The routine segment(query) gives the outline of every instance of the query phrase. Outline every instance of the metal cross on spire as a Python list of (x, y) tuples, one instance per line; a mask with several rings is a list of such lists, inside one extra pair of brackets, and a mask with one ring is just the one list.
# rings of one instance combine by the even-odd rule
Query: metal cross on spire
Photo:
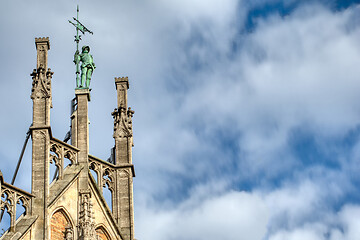
[[(76, 78), (77, 88), (89, 88), (90, 81), (92, 73), (92, 72), (95, 68), (95, 64), (93, 62), (92, 56), (88, 53), (90, 50), (89, 46), (83, 46), (83, 53), (79, 55), (79, 43), (81, 39), (81, 35), (79, 35), (79, 30), (84, 36), (86, 32), (93, 34), (93, 32), (91, 31), (86, 27), (78, 20), (79, 18), (79, 5), (77, 5), (77, 18), (73, 17), (73, 20), (75, 20), (75, 23), (69, 20), (69, 23), (76, 27), (76, 34), (75, 38), (76, 46), (76, 52), (74, 58), (74, 62), (76, 65)], [(80, 80), (80, 66), (79, 64), (81, 60), (83, 62), (81, 68), (82, 71)], [(87, 56), (83, 56), (84, 52), (84, 47), (86, 52)]]

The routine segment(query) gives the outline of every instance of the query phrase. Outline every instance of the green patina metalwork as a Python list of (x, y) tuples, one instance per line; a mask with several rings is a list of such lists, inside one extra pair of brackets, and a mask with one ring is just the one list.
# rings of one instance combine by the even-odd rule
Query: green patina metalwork
[(95, 65), (93, 61), (93, 58), (91, 54), (89, 54), (90, 50), (90, 46), (83, 46), (82, 48), (82, 52), (80, 55), (78, 49), (75, 53), (74, 58), (74, 62), (78, 64), (81, 60), (81, 82), (77, 81), (77, 87), (80, 88), (89, 88), (91, 78), (93, 70), (95, 69)]
[[(77, 6), (77, 18), (72, 18), (77, 22), (75, 23), (74, 23), (69, 20), (69, 24), (70, 23), (76, 27), (76, 34), (75, 38), (76, 46), (76, 51), (74, 57), (74, 62), (76, 65), (76, 80), (77, 88), (89, 88), (91, 78), (93, 71), (95, 68), (95, 64), (94, 64), (92, 55), (89, 54), (90, 50), (90, 46), (83, 46), (82, 48), (82, 52), (80, 55), (79, 50), (79, 43), (81, 39), (81, 35), (79, 35), (79, 31), (80, 31), (85, 35), (86, 32), (93, 34), (93, 32), (88, 29), (78, 20), (79, 16), (79, 6)], [(80, 74), (80, 61), (81, 63), (81, 77), (79, 76)]]

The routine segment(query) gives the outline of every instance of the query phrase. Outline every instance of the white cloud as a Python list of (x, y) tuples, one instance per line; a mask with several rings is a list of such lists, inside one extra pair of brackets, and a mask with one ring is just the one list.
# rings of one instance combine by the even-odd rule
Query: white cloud
[[(343, 239), (348, 240), (357, 239), (360, 233), (360, 206), (356, 205), (345, 205), (341, 211), (338, 215), (339, 221), (341, 225), (341, 230), (338, 229), (333, 231), (333, 235), (334, 235), (333, 239), (335, 240), (335, 236), (341, 236), (342, 234)], [(342, 238), (337, 238), (340, 239)]]
[[(136, 238), (141, 239), (261, 239), (265, 235), (272, 240), (320, 239), (349, 240), (358, 236), (358, 206), (347, 205), (338, 214), (327, 203), (339, 199), (352, 190), (350, 175), (358, 162), (358, 146), (350, 150), (352, 159), (344, 152), (339, 153), (339, 169), (333, 171), (322, 167), (307, 166), (291, 149), (289, 138), (297, 128), (304, 128), (321, 143), (316, 147), (329, 148), (322, 140), (345, 135), (359, 125), (360, 67), (359, 28), (354, 20), (360, 16), (357, 7), (340, 12), (334, 12), (319, 6), (304, 7), (285, 17), (271, 16), (265, 21), (260, 21), (252, 33), (242, 32), (247, 9), (244, 2), (228, 0), (224, 1), (171, 1), (112, 2), (111, 6), (93, 1), (81, 7), (81, 18), (94, 32), (94, 36), (84, 36), (84, 42), (91, 45), (97, 67), (92, 84), (92, 100), (90, 104), (90, 133), (91, 153), (106, 159), (113, 144), (111, 112), (116, 105), (113, 76), (130, 76), (129, 105), (135, 109), (134, 124), (135, 141), (134, 160), (137, 175), (135, 183)], [(50, 35), (49, 66), (54, 70), (52, 123), (54, 136), (61, 139), (69, 128), (69, 100), (73, 97), (74, 67), (72, 61), (74, 30), (65, 22), (75, 14), (75, 6), (60, 2), (55, 15), (52, 4), (41, 5), (43, 15), (33, 13), (39, 11), (40, 5), (31, 3), (21, 15), (26, 21), (11, 18), (11, 12), (18, 11), (19, 0), (16, 5), (9, 4), (0, 10), (1, 31), (12, 37), (4, 38), (0, 50), (3, 59), (0, 70), (7, 76), (1, 79), (0, 101), (4, 103), (3, 110), (9, 115), (1, 118), (0, 131), (7, 138), (0, 143), (1, 169), (15, 164), (31, 118), (31, 102), (29, 98), (31, 85), (30, 73), (35, 64), (34, 36)], [(252, 181), (261, 186), (252, 191), (242, 192), (231, 190), (242, 188), (245, 181)], [(276, 187), (270, 181), (282, 174), (287, 174)], [(18, 183), (28, 182), (29, 175), (22, 174)], [(168, 195), (176, 191), (182, 198), (174, 199)], [(230, 142), (221, 142), (231, 134)], [(19, 57), (12, 54), (19, 51), (23, 54)], [(231, 170), (222, 173), (224, 166)]]
[(320, 212), (321, 210), (321, 199), (323, 192), (321, 188), (312, 182), (306, 181), (302, 181), (299, 187), (297, 184), (282, 188), (276, 190), (269, 193), (265, 198), (268, 206), (271, 211), (271, 225), (278, 228), (287, 227), (291, 228), (307, 221), (315, 212), (315, 211)]
[[(265, 235), (268, 213), (268, 211), (263, 201), (256, 195), (243, 192), (229, 192), (225, 194), (214, 196), (210, 196), (200, 203), (196, 197), (196, 193), (188, 200), (177, 208), (170, 211), (140, 211), (141, 219), (138, 223), (140, 230), (139, 238), (162, 239), (210, 239), (237, 239), (245, 239), (260, 240)], [(185, 207), (190, 205), (191, 207)]]
[(270, 237), (269, 240), (300, 240), (304, 239), (309, 240), (325, 240), (325, 231), (326, 229), (324, 225), (314, 224), (313, 225), (304, 227), (303, 228), (299, 228), (293, 231), (281, 231)]
[[(289, 137), (296, 128), (304, 128), (315, 134), (325, 137), (334, 137), (341, 136), (357, 126), (359, 117), (358, 105), (360, 85), (357, 77), (360, 73), (356, 63), (360, 61), (360, 57), (356, 40), (359, 36), (359, 31), (355, 28), (350, 31), (347, 26), (358, 12), (355, 8), (339, 13), (334, 13), (321, 7), (307, 6), (284, 18), (276, 16), (260, 23), (254, 32), (244, 36), (237, 56), (226, 59), (225, 62), (212, 61), (206, 62), (209, 66), (194, 74), (190, 71), (186, 76), (189, 89), (182, 105), (187, 121), (200, 120), (210, 132), (216, 129), (231, 129), (239, 134), (239, 146), (246, 157), (240, 161), (248, 161), (247, 166), (255, 168), (250, 174), (256, 173), (259, 169), (264, 174), (270, 169), (283, 166), (285, 171), (294, 165), (288, 144)], [(217, 51), (209, 47), (206, 52)]]
[(357, 205), (345, 205), (339, 212), (333, 214), (327, 218), (322, 219), (322, 221), (311, 223), (306, 224), (295, 228), (290, 230), (281, 230), (269, 237), (269, 240), (298, 240), (302, 239), (317, 240), (323, 240), (327, 239), (332, 240), (353, 240), (357, 239), (359, 235), (360, 223), (359, 219), (360, 213), (360, 207)]

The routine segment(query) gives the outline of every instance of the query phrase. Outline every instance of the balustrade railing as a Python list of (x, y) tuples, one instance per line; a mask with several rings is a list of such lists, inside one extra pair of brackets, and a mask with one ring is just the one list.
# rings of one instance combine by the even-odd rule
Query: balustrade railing
[(2, 212), (6, 212), (5, 211), (9, 214), (10, 218), (10, 231), (14, 232), (15, 230), (16, 219), (17, 215), (17, 211), (19, 211), (19, 209), (17, 209), (17, 205), (19, 205), (23, 207), (25, 211), (22, 215), (26, 215), (31, 213), (31, 206), (32, 198), (35, 197), (31, 194), (25, 191), (5, 182), (4, 181), (2, 175), (0, 171), (0, 193), (1, 197), (0, 204), (0, 208)]
[(50, 140), (50, 155), (49, 157), (51, 165), (53, 162), (57, 168), (58, 178), (62, 179), (63, 175), (65, 160), (66, 159), (71, 162), (70, 163), (69, 165), (76, 164), (78, 163), (77, 158), (77, 153), (80, 151), (75, 147), (73, 146), (54, 138)]
[(97, 177), (96, 181), (99, 187), (99, 190), (102, 192), (103, 187), (108, 187), (108, 188), (112, 193), (114, 190), (114, 186), (116, 174), (114, 165), (106, 161), (104, 161), (93, 156), (89, 155), (89, 169), (94, 171), (96, 173)]

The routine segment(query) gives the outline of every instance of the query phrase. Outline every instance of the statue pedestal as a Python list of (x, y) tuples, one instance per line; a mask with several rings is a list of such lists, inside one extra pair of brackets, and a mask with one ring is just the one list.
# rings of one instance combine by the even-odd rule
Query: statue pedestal
[(88, 102), (89, 101), (91, 100), (90, 95), (90, 89), (88, 88), (76, 88), (75, 90), (75, 94), (76, 96), (81, 95), (87, 95)]

